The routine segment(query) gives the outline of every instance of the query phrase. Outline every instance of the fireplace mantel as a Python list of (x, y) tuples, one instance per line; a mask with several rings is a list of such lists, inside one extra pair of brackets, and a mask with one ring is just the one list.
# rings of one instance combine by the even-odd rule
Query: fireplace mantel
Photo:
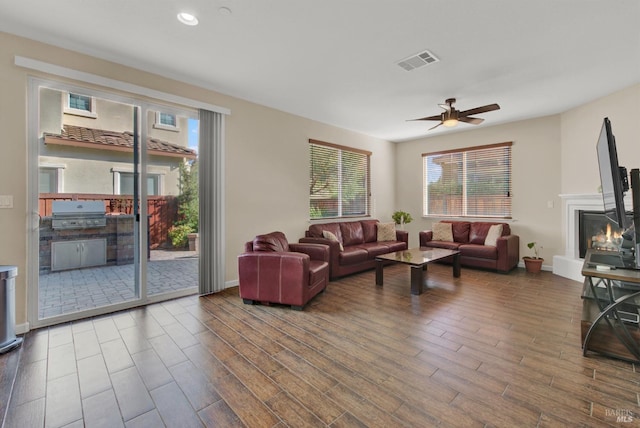
[[(601, 193), (593, 194), (563, 194), (559, 195), (563, 204), (563, 217), (562, 222), (563, 228), (562, 232), (565, 239), (565, 255), (553, 255), (553, 273), (576, 281), (583, 282), (584, 278), (581, 273), (582, 267), (584, 260), (579, 257), (579, 235), (578, 212), (581, 210), (604, 211), (604, 207)], [(631, 207), (631, 198), (628, 193), (625, 199), (625, 207)]]

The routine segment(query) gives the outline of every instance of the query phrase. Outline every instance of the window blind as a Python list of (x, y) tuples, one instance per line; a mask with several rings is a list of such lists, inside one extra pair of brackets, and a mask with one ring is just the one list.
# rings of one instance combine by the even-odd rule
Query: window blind
[(511, 218), (512, 214), (511, 146), (512, 142), (423, 154), (423, 215), (432, 215), (458, 217), (486, 217)]
[(371, 152), (346, 147), (314, 140), (309, 140), (310, 158), (310, 177), (309, 186), (310, 208), (310, 218), (314, 219), (365, 216), (370, 215), (370, 160)]

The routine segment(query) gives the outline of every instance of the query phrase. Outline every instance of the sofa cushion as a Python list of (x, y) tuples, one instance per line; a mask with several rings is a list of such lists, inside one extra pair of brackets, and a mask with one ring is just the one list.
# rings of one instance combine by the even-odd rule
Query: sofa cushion
[(325, 238), (331, 241), (338, 242), (339, 244), (340, 250), (342, 251), (344, 250), (344, 246), (343, 245), (336, 236), (336, 235), (331, 232), (327, 230), (323, 230), (322, 235)]
[[(490, 229), (492, 225), (500, 224), (502, 223), (484, 222), (475, 222), (471, 224), (469, 232), (469, 240), (468, 242), (473, 244), (484, 245), (485, 240)], [(503, 230), (501, 236), (504, 235), (504, 230)]]
[(463, 221), (451, 221), (454, 240), (454, 242), (465, 243), (469, 243), (469, 234), (471, 222)]
[(340, 227), (342, 235), (342, 241), (345, 246), (349, 246), (364, 243), (364, 233), (362, 227), (361, 221), (355, 221), (353, 222), (341, 222)]
[(381, 244), (385, 245), (388, 249), (387, 253), (388, 252), (393, 252), (406, 250), (408, 249), (407, 245), (408, 244), (403, 241), (386, 241)]
[(389, 253), (389, 247), (386, 242), (371, 242), (369, 243), (365, 243), (358, 245), (358, 247), (367, 251), (369, 259), (372, 259), (380, 255)]
[(497, 244), (497, 239), (502, 236), (502, 232), (503, 226), (502, 224), (497, 224), (490, 227), (484, 242), (484, 245), (492, 246), (496, 246)]
[(272, 252), (285, 252), (289, 251), (289, 247), (288, 242), (283, 232), (273, 232), (268, 234), (256, 236), (253, 241), (253, 251)]
[(365, 243), (377, 241), (377, 228), (378, 220), (362, 220), (361, 223), (363, 231), (363, 235)]
[(368, 252), (364, 249), (354, 246), (346, 247), (345, 250), (339, 253), (339, 265), (350, 265), (359, 263), (364, 262), (368, 260)]
[(308, 230), (310, 237), (320, 238), (324, 238), (323, 231), (327, 230), (334, 234), (340, 242), (343, 242), (340, 228), (339, 223), (335, 222), (333, 223), (315, 224), (310, 226)]
[(433, 241), (453, 242), (454, 240), (453, 238), (452, 223), (439, 222), (432, 225), (433, 235)]
[(428, 241), (426, 244), (427, 247), (431, 247), (448, 249), (453, 250), (458, 250), (459, 248), (462, 244), (456, 242), (434, 241)]
[(395, 223), (392, 222), (388, 223), (377, 223), (377, 242), (388, 241), (395, 241), (396, 239), (395, 227)]
[(479, 258), (484, 259), (497, 260), (498, 256), (497, 247), (493, 246), (480, 245), (474, 244), (463, 244), (459, 246), (459, 249), (462, 257), (468, 257)]

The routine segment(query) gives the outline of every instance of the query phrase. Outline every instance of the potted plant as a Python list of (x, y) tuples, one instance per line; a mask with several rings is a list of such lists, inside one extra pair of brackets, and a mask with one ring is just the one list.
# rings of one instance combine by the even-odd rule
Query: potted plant
[(404, 224), (408, 224), (412, 221), (412, 217), (410, 213), (402, 211), (395, 211), (392, 216), (392, 218), (396, 224), (400, 225), (401, 229), (404, 229)]
[(545, 260), (539, 256), (538, 251), (538, 247), (536, 242), (529, 242), (527, 245), (528, 248), (533, 250), (534, 254), (534, 257), (525, 256), (523, 259), (525, 266), (526, 271), (530, 273), (539, 273), (541, 270), (542, 264)]

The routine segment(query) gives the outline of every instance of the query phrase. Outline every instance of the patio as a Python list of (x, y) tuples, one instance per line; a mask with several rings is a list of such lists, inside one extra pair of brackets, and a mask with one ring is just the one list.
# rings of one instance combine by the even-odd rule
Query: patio
[[(40, 319), (127, 301), (135, 298), (134, 287), (134, 264), (111, 266), (77, 269), (40, 275), (39, 282), (39, 315)], [(198, 286), (198, 254), (194, 251), (174, 251), (152, 250), (147, 266), (147, 295), (155, 295)]]

